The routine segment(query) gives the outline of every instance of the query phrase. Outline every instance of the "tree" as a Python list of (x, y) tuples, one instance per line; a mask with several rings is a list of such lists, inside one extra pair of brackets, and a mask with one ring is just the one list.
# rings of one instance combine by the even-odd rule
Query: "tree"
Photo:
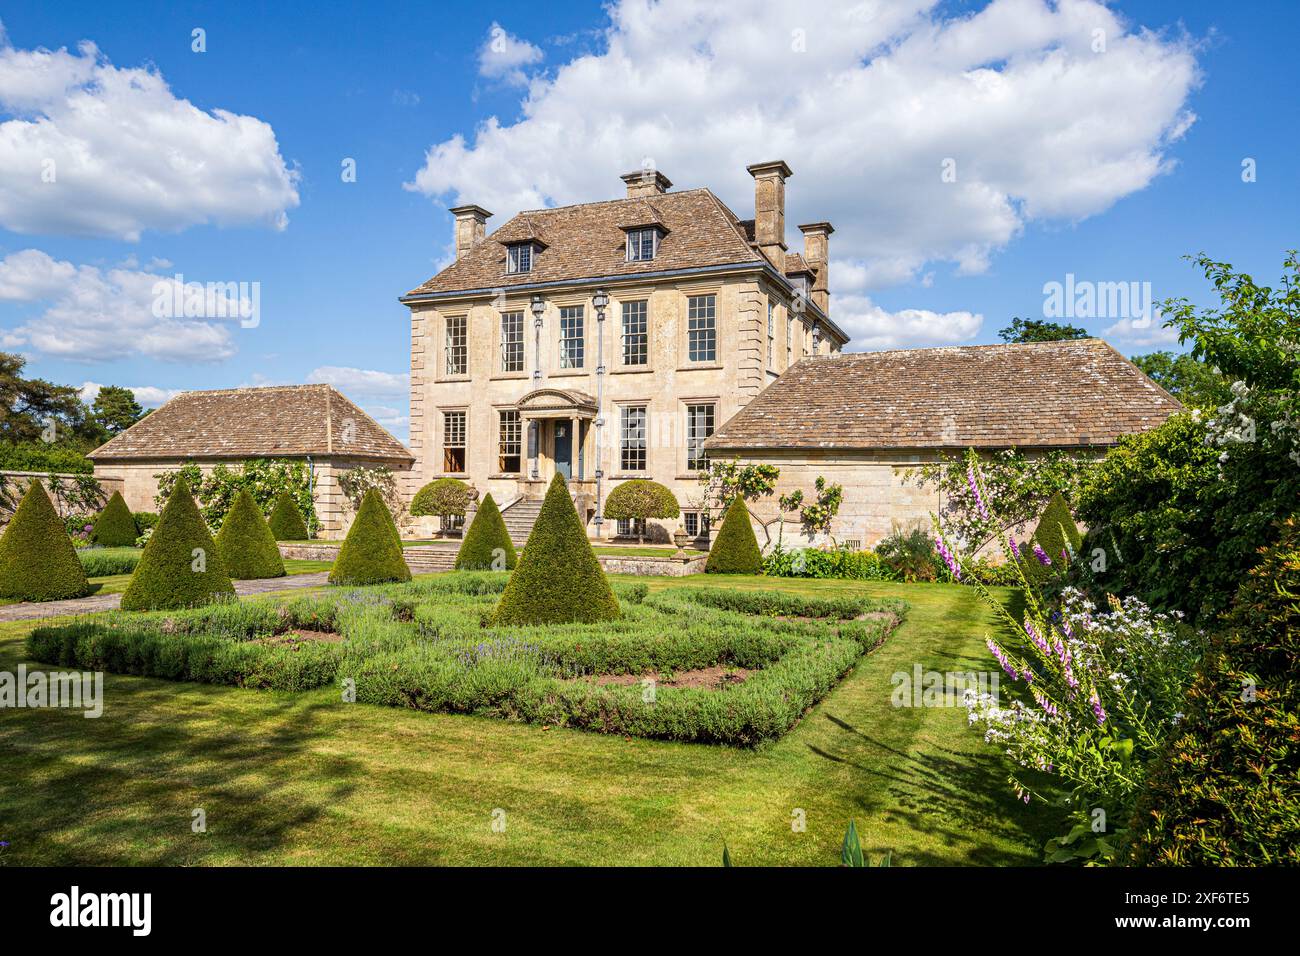
[(307, 540), (310, 536), (307, 526), (291, 494), (287, 491), (281, 491), (276, 498), (275, 505), (269, 520), (269, 526), (276, 540), (294, 541)]
[(217, 547), (190, 493), (187, 481), (183, 478), (177, 481), (120, 602), (123, 610), (175, 609), (200, 606), (235, 592)]
[(645, 479), (631, 479), (623, 482), (613, 489), (606, 500), (603, 515), (606, 519), (636, 521), (640, 530), (639, 541), (644, 542), (644, 522), (649, 519), (669, 519), (678, 517), (680, 513), (678, 502), (670, 490), (661, 484)]
[(25, 378), (22, 373), (27, 361), (22, 355), (0, 352), (0, 438), (18, 442), (29, 441), (61, 442), (67, 440), (82, 442), (95, 441), (97, 426), (92, 425), (91, 434), (87, 435), (88, 411), (78, 397), (78, 388), (71, 386), (60, 386), (43, 379)]
[(0, 598), (21, 601), (49, 601), (75, 598), (85, 595), (90, 589), (85, 572), (65, 529), (41, 483), (33, 479), (0, 540)]
[(136, 400), (132, 390), (119, 386), (107, 385), (100, 388), (91, 406), (94, 421), (111, 435), (116, 435), (141, 419), (146, 413)]
[(410, 510), (411, 516), (438, 516), (441, 520), (443, 530), (447, 530), (453, 517), (463, 517), (476, 494), (475, 490), (465, 482), (451, 478), (441, 478), (422, 486), (412, 499)]
[(748, 509), (742, 499), (737, 495), (728, 508), (721, 528), (709, 552), (705, 569), (708, 573), (762, 574), (763, 560), (753, 530)]
[(517, 566), (517, 554), (502, 516), (491, 494), (485, 495), (465, 535), (457, 555), (454, 566), (456, 570), (510, 570)]
[(999, 335), (1005, 342), (1013, 343), (1046, 342), (1090, 338), (1090, 333), (1084, 328), (1042, 320), (1015, 317), (1009, 326), (1000, 330)]
[(366, 585), (398, 581), (410, 581), (411, 573), (404, 559), (400, 537), (393, 519), (378, 490), (372, 488), (366, 492), (329, 575), (329, 583), (345, 585)]
[(1175, 353), (1168, 351), (1159, 351), (1131, 357), (1131, 361), (1149, 377), (1184, 405), (1190, 408), (1213, 409), (1227, 403), (1230, 398), (1230, 380), (1205, 363), (1185, 353)]
[(132, 547), (140, 533), (134, 518), (120, 492), (115, 491), (95, 522), (91, 537), (96, 544), (105, 547)]
[(605, 621), (620, 618), (621, 610), (583, 528), (562, 475), (557, 474), (550, 484), (541, 509), (517, 567), (513, 572), (492, 617), (492, 626), (502, 626)]
[(283, 577), (286, 572), (274, 535), (248, 490), (241, 489), (216, 538), (216, 543), (227, 571), (232, 578), (241, 580)]

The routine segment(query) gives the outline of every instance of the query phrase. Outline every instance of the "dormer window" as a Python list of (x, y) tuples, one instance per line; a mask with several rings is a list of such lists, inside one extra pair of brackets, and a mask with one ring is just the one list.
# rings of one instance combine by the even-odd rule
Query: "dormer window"
[(533, 243), (518, 243), (509, 246), (507, 252), (507, 270), (508, 274), (528, 273), (532, 271), (535, 252), (535, 247)]
[(627, 262), (652, 261), (656, 255), (659, 237), (659, 230), (652, 227), (629, 229), (627, 235)]

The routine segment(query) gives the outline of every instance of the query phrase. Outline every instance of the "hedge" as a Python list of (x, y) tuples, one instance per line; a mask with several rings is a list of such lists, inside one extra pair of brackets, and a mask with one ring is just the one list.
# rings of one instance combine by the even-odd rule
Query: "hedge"
[(249, 491), (241, 488), (215, 540), (227, 571), (232, 578), (241, 580), (272, 578), (285, 576), (286, 572), (274, 535)]
[(132, 547), (143, 529), (138, 529), (134, 517), (125, 502), (120, 492), (114, 491), (108, 502), (98, 516), (91, 533), (91, 539), (94, 543), (103, 547)]
[(481, 502), (460, 546), (454, 565), (456, 570), (513, 570), (517, 564), (517, 554), (503, 518), (492, 496), (489, 492)]
[(99, 577), (133, 573), (138, 565), (142, 550), (135, 548), (92, 548), (77, 549), (77, 555), (88, 577)]
[(122, 599), (120, 607), (124, 610), (141, 610), (182, 608), (202, 605), (234, 593), (233, 584), (225, 569), (220, 552), (212, 538), (189, 491), (188, 483), (183, 477), (177, 481)]
[(405, 561), (399, 533), (392, 516), (377, 489), (371, 488), (365, 494), (356, 516), (350, 527), (329, 575), (329, 583), (343, 585), (368, 585), (389, 582), (410, 580), (411, 573)]
[(742, 498), (738, 496), (733, 499), (726, 512), (722, 526), (710, 550), (704, 570), (708, 573), (762, 574), (763, 559), (754, 534), (748, 510)]
[(308, 540), (310, 536), (306, 523), (292, 495), (286, 491), (282, 491), (277, 497), (269, 521), (270, 530), (276, 540), (293, 541)]
[(1188, 692), (1185, 718), (1156, 761), (1136, 810), (1130, 854), (1132, 865), (1229, 866), (1300, 864), (1300, 521), (1293, 517), (1282, 523), (1279, 541), (1261, 551), (1262, 561), (1245, 577), (1223, 631), (1216, 634)]
[(85, 572), (62, 522), (59, 518), (42, 484), (33, 479), (0, 540), (0, 599), (42, 602), (81, 597), (90, 592), (90, 586)]
[(493, 617), (494, 625), (518, 625), (564, 622), (614, 620), (620, 616), (619, 604), (592, 548), (570, 497), (565, 479), (557, 473), (551, 483), (532, 531)]

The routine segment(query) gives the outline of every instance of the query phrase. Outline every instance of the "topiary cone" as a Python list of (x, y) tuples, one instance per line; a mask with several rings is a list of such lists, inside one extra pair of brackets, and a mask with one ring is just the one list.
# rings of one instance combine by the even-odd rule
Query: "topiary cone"
[(527, 544), (494, 612), (492, 622), (495, 626), (598, 621), (616, 619), (621, 616), (620, 608), (588, 539), (572, 502), (563, 476), (557, 474), (551, 483)]
[(97, 518), (92, 530), (91, 537), (95, 544), (105, 547), (133, 547), (140, 534), (134, 519), (120, 492), (115, 491)]
[(22, 601), (52, 601), (84, 596), (90, 589), (86, 574), (66, 531), (41, 483), (33, 480), (0, 540), (0, 598)]
[(269, 520), (269, 527), (275, 539), (289, 541), (309, 540), (309, 533), (305, 520), (292, 495), (285, 490), (278, 495)]
[[(1049, 501), (1043, 513), (1022, 557), (1027, 576), (1033, 581), (1041, 583), (1051, 576), (1053, 570), (1062, 571), (1078, 552), (1082, 543), (1082, 537), (1074, 521), (1067, 503), (1061, 493), (1055, 492)], [(1033, 543), (1038, 544), (1052, 562), (1051, 568), (1044, 566), (1033, 552)]]
[(215, 540), (227, 571), (232, 578), (240, 580), (270, 578), (285, 576), (286, 572), (274, 535), (248, 490), (241, 488)]
[(352, 523), (330, 573), (329, 584), (360, 585), (411, 580), (411, 572), (405, 562), (399, 533), (391, 514), (377, 490), (372, 488), (365, 493), (355, 519)]
[(190, 493), (187, 482), (183, 477), (178, 480), (141, 557), (140, 561), (121, 600), (121, 608), (127, 610), (178, 609), (206, 604), (223, 595), (234, 595), (234, 588), (219, 551)]
[(503, 518), (492, 496), (488, 492), (481, 503), (465, 535), (454, 565), (456, 570), (510, 570), (516, 567), (517, 555)]
[(726, 512), (722, 526), (709, 552), (705, 570), (709, 573), (761, 574), (763, 566), (762, 556), (754, 534), (748, 510), (742, 498), (738, 496), (733, 499)]

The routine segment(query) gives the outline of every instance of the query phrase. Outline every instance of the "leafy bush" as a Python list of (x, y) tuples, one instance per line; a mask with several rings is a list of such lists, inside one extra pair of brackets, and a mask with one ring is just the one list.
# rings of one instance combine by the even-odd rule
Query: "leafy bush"
[(216, 538), (216, 543), (226, 569), (232, 578), (241, 580), (283, 577), (286, 572), (274, 535), (247, 489), (241, 489)]
[(122, 610), (144, 610), (195, 607), (234, 593), (233, 585), (225, 569), (220, 553), (190, 493), (187, 481), (182, 478), (177, 481), (121, 601)]
[(762, 574), (763, 569), (763, 558), (755, 537), (747, 506), (741, 497), (736, 496), (728, 507), (722, 526), (710, 549), (705, 567), (706, 573)]
[(157, 525), (160, 517), (158, 513), (146, 511), (133, 512), (133, 518), (138, 529), (141, 534), (154, 529)]
[(91, 538), (94, 543), (103, 547), (131, 547), (143, 529), (137, 529), (134, 518), (120, 492), (115, 491), (98, 517), (91, 534)]
[(412, 516), (436, 516), (442, 518), (444, 530), (450, 518), (463, 516), (472, 500), (474, 492), (471, 486), (461, 480), (450, 478), (441, 478), (428, 483), (418, 490), (411, 501), (410, 512)]
[(764, 573), (771, 576), (784, 577), (830, 579), (881, 580), (894, 580), (894, 573), (875, 552), (852, 550), (843, 547), (833, 550), (810, 548), (785, 550), (778, 545), (764, 560)]
[(403, 556), (400, 536), (392, 516), (377, 490), (372, 488), (365, 494), (356, 517), (350, 527), (329, 575), (329, 584), (364, 585), (396, 581), (409, 581), (412, 576)]
[(936, 551), (933, 539), (923, 529), (916, 528), (907, 531), (896, 529), (877, 544), (875, 551), (894, 579), (909, 582), (937, 582), (946, 571), (944, 561)]
[(453, 566), (458, 570), (513, 570), (517, 563), (517, 555), (503, 518), (490, 492), (484, 497), (465, 535)]
[(89, 583), (75, 550), (42, 484), (33, 480), (0, 539), (0, 598), (22, 601), (51, 601), (80, 597), (90, 592)]
[(192, 490), (205, 521), (210, 528), (220, 528), (240, 489), (247, 489), (263, 513), (267, 512), (280, 494), (286, 492), (291, 495), (310, 528), (316, 525), (311, 473), (306, 462), (296, 459), (271, 459), (257, 458), (243, 461), (233, 467), (221, 463), (205, 476), (197, 464), (187, 464), (178, 471), (165, 472), (155, 476), (158, 480), (157, 502), (160, 506), (167, 501), (178, 478), (183, 476)]
[(100, 577), (133, 573), (138, 565), (142, 551), (136, 548), (105, 548), (93, 547), (76, 551), (87, 577)]
[(552, 481), (527, 543), (493, 616), (494, 626), (616, 620), (620, 615), (619, 603), (592, 548), (571, 499), (563, 476), (557, 474)]
[(669, 519), (678, 517), (680, 513), (678, 502), (670, 490), (661, 484), (645, 479), (633, 479), (622, 482), (611, 491), (605, 502), (603, 517), (607, 519), (644, 522), (649, 519)]
[(1156, 764), (1135, 816), (1131, 861), (1134, 865), (1217, 866), (1300, 864), (1300, 802), (1296, 788), (1300, 773), (1300, 523), (1294, 517), (1284, 522), (1278, 542), (1262, 551), (1262, 559), (1240, 587), (1227, 628), (1216, 636), (1189, 689), (1185, 706), (1187, 712)]
[(79, 547), (91, 544), (91, 537), (96, 519), (95, 514), (73, 513), (67, 515), (64, 519), (64, 526), (67, 534), (74, 539), (74, 543)]
[(307, 525), (292, 495), (285, 490), (277, 495), (274, 507), (269, 520), (269, 526), (276, 540), (293, 541), (308, 540), (310, 536)]
[(0, 470), (40, 473), (74, 473), (89, 474), (93, 472), (93, 463), (85, 457), (84, 451), (79, 447), (44, 441), (14, 441), (3, 438), (0, 442)]

